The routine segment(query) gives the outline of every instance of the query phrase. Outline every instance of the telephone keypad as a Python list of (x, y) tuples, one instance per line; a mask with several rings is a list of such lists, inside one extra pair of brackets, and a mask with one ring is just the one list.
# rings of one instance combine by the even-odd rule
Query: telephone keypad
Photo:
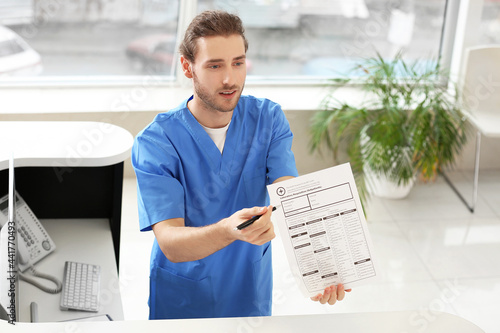
[[(29, 263), (27, 264), (23, 264), (19, 263), (19, 268), (23, 273), (29, 266), (29, 264), (33, 265), (53, 251), (54, 251), (56, 247), (52, 240), (40, 222), (26, 203), (16, 191), (16, 208), (15, 219), (17, 223), (18, 237), (19, 245), (24, 244), (29, 256)], [(8, 195), (0, 198), (0, 223), (7, 218), (7, 205)]]

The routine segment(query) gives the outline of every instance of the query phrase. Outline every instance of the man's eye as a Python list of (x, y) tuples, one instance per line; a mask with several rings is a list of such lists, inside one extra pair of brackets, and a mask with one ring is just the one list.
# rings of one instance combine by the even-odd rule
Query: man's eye
[(239, 62), (235, 63), (235, 66), (239, 66), (244, 65), (244, 62)]
[(216, 69), (220, 67), (219, 65), (211, 65), (210, 68), (212, 69)]

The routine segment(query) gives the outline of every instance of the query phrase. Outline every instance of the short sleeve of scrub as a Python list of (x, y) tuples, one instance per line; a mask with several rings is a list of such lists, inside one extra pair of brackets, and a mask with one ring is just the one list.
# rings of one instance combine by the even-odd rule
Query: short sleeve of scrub
[(269, 183), (273, 183), (277, 179), (283, 176), (298, 176), (293, 152), (291, 151), (293, 136), (289, 124), (284, 113), (279, 105), (273, 103), (274, 113), (273, 111), (274, 123), (270, 146), (267, 158), (267, 175)]
[(184, 191), (182, 186), (176, 177), (178, 170), (175, 162), (177, 158), (176, 153), (164, 136), (161, 141), (156, 137), (161, 136), (161, 131), (153, 124), (149, 128), (136, 138), (132, 151), (132, 163), (134, 167), (137, 179), (138, 192), (139, 218), (141, 231), (151, 230), (151, 226), (156, 223), (169, 218), (184, 218)]

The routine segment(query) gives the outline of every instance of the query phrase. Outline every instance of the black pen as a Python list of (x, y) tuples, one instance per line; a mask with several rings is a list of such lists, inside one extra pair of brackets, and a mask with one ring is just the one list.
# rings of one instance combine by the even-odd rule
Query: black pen
[[(251, 225), (252, 224), (262, 216), (263, 215), (257, 215), (240, 224), (232, 230), (241, 230)], [(272, 208), (272, 211), (274, 211), (281, 205), (277, 205)]]

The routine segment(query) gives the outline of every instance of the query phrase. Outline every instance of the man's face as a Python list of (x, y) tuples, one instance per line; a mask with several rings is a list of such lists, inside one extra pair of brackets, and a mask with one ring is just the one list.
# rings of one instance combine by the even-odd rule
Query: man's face
[(243, 90), (246, 77), (245, 49), (242, 36), (237, 35), (231, 35), (227, 37), (219, 36), (198, 39), (198, 49), (194, 64), (191, 64), (192, 68), (192, 75), (196, 102), (202, 107), (211, 111), (228, 112), (232, 111), (236, 106)]

